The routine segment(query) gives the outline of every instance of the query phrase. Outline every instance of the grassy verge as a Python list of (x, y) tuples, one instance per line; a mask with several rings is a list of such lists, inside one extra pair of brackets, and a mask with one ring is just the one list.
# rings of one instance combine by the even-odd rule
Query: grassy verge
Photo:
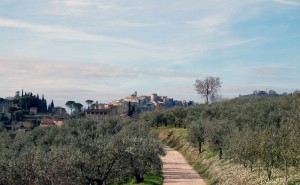
[[(143, 183), (139, 183), (138, 185), (162, 185), (163, 183), (163, 177), (162, 173), (158, 174), (146, 173), (144, 176), (144, 181)], [(116, 185), (133, 185), (138, 184), (134, 181), (136, 180), (132, 179), (126, 182), (119, 183), (113, 184)]]
[[(284, 177), (284, 173), (282, 170), (274, 169), (273, 172), (273, 176), (270, 182), (267, 178), (267, 175), (265, 169), (254, 168), (252, 172), (249, 168), (246, 168), (238, 164), (234, 164), (231, 160), (227, 159), (219, 160), (217, 151), (211, 151), (207, 149), (206, 145), (203, 146), (204, 151), (199, 156), (198, 150), (192, 146), (190, 144), (187, 140), (187, 133), (186, 129), (168, 128), (159, 128), (159, 135), (163, 142), (167, 145), (175, 149), (183, 154), (183, 155), (189, 163), (202, 177), (206, 179), (207, 183), (211, 185), (253, 185), (263, 184), (270, 185), (279, 185), (286, 184)], [(288, 185), (294, 185), (299, 184), (300, 174), (296, 170), (290, 169), (291, 174)]]

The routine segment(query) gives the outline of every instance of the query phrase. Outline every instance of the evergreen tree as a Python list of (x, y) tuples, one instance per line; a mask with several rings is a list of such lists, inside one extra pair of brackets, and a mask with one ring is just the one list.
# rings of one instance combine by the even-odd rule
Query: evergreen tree
[(51, 104), (50, 105), (52, 110), (54, 107), (54, 103), (52, 98)]

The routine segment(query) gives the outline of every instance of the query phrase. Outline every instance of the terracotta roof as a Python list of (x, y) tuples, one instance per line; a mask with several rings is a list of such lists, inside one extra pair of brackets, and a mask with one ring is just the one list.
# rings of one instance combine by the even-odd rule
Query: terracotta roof
[(56, 124), (52, 121), (54, 120), (48, 119), (42, 119), (41, 121), (41, 125), (51, 125)]

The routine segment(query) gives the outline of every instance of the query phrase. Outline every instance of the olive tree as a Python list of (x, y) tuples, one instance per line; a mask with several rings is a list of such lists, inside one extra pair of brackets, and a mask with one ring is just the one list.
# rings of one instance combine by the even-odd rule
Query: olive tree
[(202, 123), (200, 122), (193, 122), (187, 127), (188, 133), (188, 138), (190, 142), (198, 146), (199, 155), (202, 151), (202, 144), (204, 143), (205, 137), (205, 129)]
[(123, 160), (123, 164), (127, 166), (122, 169), (127, 169), (130, 174), (134, 177), (137, 183), (140, 183), (144, 181), (143, 175), (147, 172), (157, 173), (161, 171), (162, 165), (161, 161), (160, 156), (165, 155), (163, 147), (156, 134), (150, 131), (150, 127), (143, 123), (137, 122), (138, 123), (133, 123), (123, 128), (120, 132), (120, 140), (119, 147), (124, 147)]

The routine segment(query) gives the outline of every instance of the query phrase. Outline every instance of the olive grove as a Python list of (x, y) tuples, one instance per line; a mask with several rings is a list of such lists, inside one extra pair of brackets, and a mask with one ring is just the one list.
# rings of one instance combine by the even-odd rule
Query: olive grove
[[(300, 98), (298, 94), (293, 95), (266, 97), (258, 98), (234, 99), (212, 104), (202, 104), (190, 107), (170, 109), (157, 112), (153, 112), (143, 115), (143, 119), (150, 125), (157, 127), (165, 126), (170, 127), (178, 127), (187, 128), (188, 134), (187, 139), (198, 149), (200, 155), (204, 144), (210, 151), (216, 152), (220, 159), (225, 158), (237, 163), (241, 164), (252, 171), (254, 168), (259, 171), (264, 169), (267, 175), (266, 179), (271, 179), (273, 170), (282, 170), (287, 183), (289, 179), (289, 170), (300, 171)], [(181, 120), (181, 125), (176, 121)]]
[(135, 178), (137, 182), (142, 182), (144, 173), (149, 172), (156, 174), (161, 171), (161, 162), (159, 156), (164, 155), (164, 151), (162, 146), (155, 133), (151, 132), (149, 127), (142, 122), (133, 123), (132, 121), (108, 120), (99, 122), (90, 120), (80, 119), (74, 119), (66, 122), (59, 128), (52, 126), (42, 128), (38, 128), (26, 133), (13, 132), (13, 131), (0, 133), (0, 184), (108, 184), (118, 182), (123, 182), (131, 178)]

